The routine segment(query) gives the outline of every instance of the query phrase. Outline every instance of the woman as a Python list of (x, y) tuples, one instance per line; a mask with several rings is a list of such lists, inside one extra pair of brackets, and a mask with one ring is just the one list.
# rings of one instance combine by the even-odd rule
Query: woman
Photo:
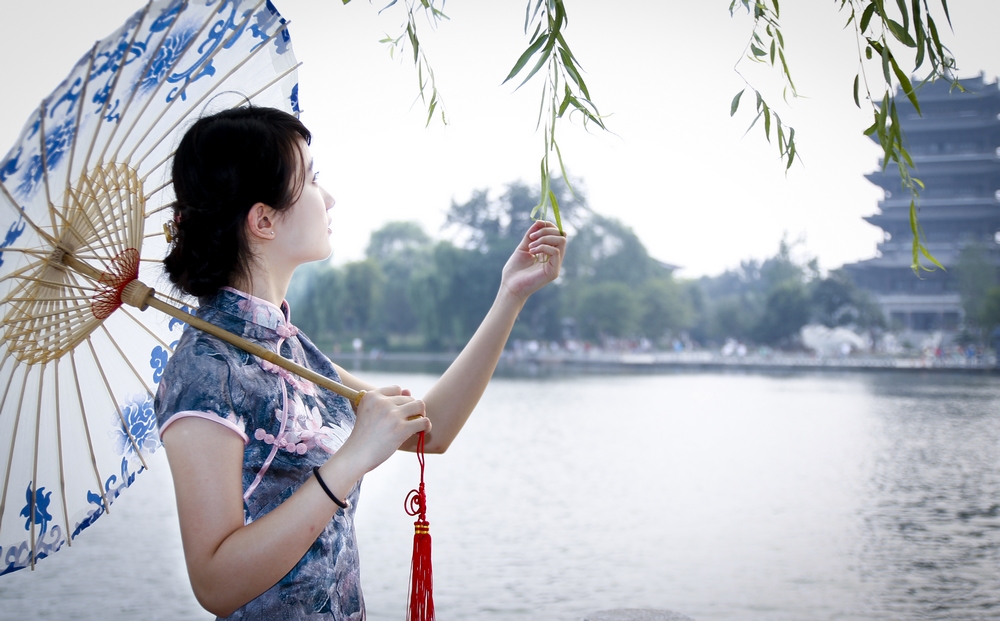
[(296, 266), (329, 257), (332, 198), (319, 184), (309, 151), (310, 133), (296, 118), (275, 109), (243, 107), (200, 119), (186, 132), (173, 161), (175, 236), (164, 264), (170, 279), (182, 292), (201, 298), (198, 315), (350, 387), (368, 391), (355, 412), (347, 400), (195, 329), (185, 330), (160, 383), (156, 404), (158, 422), (174, 479), (184, 551), (194, 594), (207, 611), (233, 619), (364, 619), (353, 518), (361, 478), (400, 448), (414, 450), (417, 432), (426, 431), (426, 452), (443, 452), (456, 437), (484, 391), (517, 316), (528, 296), (558, 276), (566, 241), (550, 223), (536, 222), (527, 232), (503, 270), (502, 283), (493, 306), (463, 352), (421, 401), (395, 385), (377, 389), (334, 365), (290, 323), (284, 296)]

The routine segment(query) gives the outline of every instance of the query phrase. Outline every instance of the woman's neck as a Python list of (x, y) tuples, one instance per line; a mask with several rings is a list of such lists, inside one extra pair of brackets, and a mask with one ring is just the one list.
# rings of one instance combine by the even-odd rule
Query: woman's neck
[(239, 279), (233, 284), (234, 288), (271, 303), (278, 307), (280, 307), (286, 296), (292, 274), (278, 275), (262, 266), (255, 266), (247, 279)]

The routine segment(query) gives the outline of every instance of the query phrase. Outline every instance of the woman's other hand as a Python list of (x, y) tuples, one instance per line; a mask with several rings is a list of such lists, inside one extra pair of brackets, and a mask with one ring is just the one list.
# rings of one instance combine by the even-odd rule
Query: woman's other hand
[(527, 299), (530, 295), (558, 277), (566, 248), (566, 238), (553, 223), (545, 221), (536, 221), (528, 230), (503, 269), (501, 287), (506, 289), (516, 298), (522, 301)]
[(423, 401), (414, 399), (408, 390), (402, 389), (398, 386), (389, 386), (367, 392), (359, 404), (355, 425), (351, 435), (341, 448), (339, 452), (354, 459), (363, 472), (369, 472), (383, 462), (398, 449), (403, 442), (420, 431), (429, 431), (431, 427), (430, 421), (425, 417), (426, 409)]

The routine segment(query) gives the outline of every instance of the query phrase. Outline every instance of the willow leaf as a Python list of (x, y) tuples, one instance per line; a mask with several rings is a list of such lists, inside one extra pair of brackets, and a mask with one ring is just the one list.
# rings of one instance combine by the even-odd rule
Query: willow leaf
[(940, 269), (946, 271), (945, 267), (932, 255), (923, 243), (919, 243), (919, 250), (922, 255)]
[(900, 24), (892, 19), (886, 18), (885, 23), (889, 30), (897, 40), (908, 47), (914, 48), (916, 47), (916, 43), (904, 27)]
[(564, 68), (569, 76), (577, 86), (585, 97), (589, 99), (590, 95), (585, 82), (574, 65), (570, 54), (565, 48), (561, 47), (558, 50), (563, 63)]
[(905, 0), (896, 0), (897, 4), (903, 20), (902, 26), (904, 30), (909, 30), (909, 13), (908, 8), (906, 5)]
[(926, 38), (922, 21), (920, 9), (920, 0), (912, 0), (913, 10), (914, 29), (916, 34), (917, 51), (914, 63), (914, 71), (923, 64), (925, 52)]
[(876, 9), (874, 2), (872, 1), (865, 9), (862, 14), (860, 22), (860, 30), (863, 34), (866, 30), (867, 31), (870, 21), (872, 18)]
[(504, 84), (510, 80), (522, 70), (530, 58), (542, 48), (545, 44), (547, 39), (543, 36), (539, 36), (534, 40), (518, 59), (513, 68), (503, 82)]
[(933, 43), (937, 53), (937, 57), (940, 59), (945, 59), (944, 47), (941, 42), (937, 30), (936, 25), (932, 17), (928, 14), (927, 16), (928, 26), (932, 37)]
[(417, 63), (419, 59), (419, 40), (413, 27), (412, 23), (408, 23), (406, 27), (406, 33), (410, 41), (415, 63)]
[(892, 66), (893, 71), (897, 78), (902, 89), (911, 103), (914, 107), (918, 114), (922, 115), (918, 99), (909, 79), (899, 66), (894, 57), (890, 57), (890, 61)]
[(910, 155), (906, 149), (899, 147), (899, 153), (902, 157), (906, 165), (910, 168), (915, 168), (913, 161)]
[(525, 78), (518, 86), (517, 88), (519, 88), (529, 81), (541, 68), (546, 62), (550, 59), (556, 39), (550, 35), (546, 40), (546, 43), (542, 49), (539, 59)]
[(788, 142), (788, 156), (786, 166), (786, 170), (790, 168), (794, 161), (795, 155), (795, 151), (794, 132), (795, 132), (794, 128), (790, 128)]
[(734, 116), (738, 109), (741, 97), (745, 91), (745, 88), (738, 93), (736, 95), (733, 99), (731, 105), (731, 117)]
[(881, 55), (883, 72), (886, 84), (891, 86), (890, 67), (889, 61), (890, 55), (888, 46), (881, 46)]
[(953, 29), (953, 26), (951, 21), (950, 14), (947, 2), (947, 0), (941, 0), (942, 4), (947, 20), (949, 24), (949, 27)]
[(786, 77), (788, 82), (792, 89), (794, 94), (796, 90), (791, 74), (787, 64), (783, 50), (779, 50), (779, 57)]
[[(576, 191), (571, 182), (566, 170), (559, 146), (555, 143), (552, 144), (557, 155), (557, 160), (559, 164), (562, 178), (567, 187), (575, 198), (578, 198)], [(557, 222), (560, 230), (562, 232), (561, 223)]]
[(860, 74), (857, 74), (854, 81), (853, 86), (853, 94), (856, 105), (860, 110), (859, 93), (859, 84)]
[(558, 202), (554, 193), (550, 188), (549, 193), (549, 199), (553, 209), (553, 214), (558, 231), (559, 230), (560, 234), (564, 234), (564, 233), (561, 221), (561, 216)]

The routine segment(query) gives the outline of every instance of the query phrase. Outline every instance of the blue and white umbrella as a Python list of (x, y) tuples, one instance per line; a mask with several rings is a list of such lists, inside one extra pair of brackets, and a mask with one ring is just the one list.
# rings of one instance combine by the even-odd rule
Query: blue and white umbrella
[[(30, 566), (68, 544), (106, 511), (145, 467), (145, 458), (160, 446), (151, 405), (160, 374), (185, 324), (168, 316), (119, 305), (123, 287), (136, 277), (154, 287), (166, 283), (160, 264), (168, 245), (165, 233), (172, 196), (169, 161), (182, 132), (200, 115), (248, 101), (298, 114), (296, 65), (286, 23), (269, 0), (155, 0), (146, 5), (115, 32), (95, 44), (29, 118), (16, 144), (0, 162), (0, 313), (3, 317), (0, 379), (0, 575)], [(192, 302), (156, 294), (182, 308)]]

